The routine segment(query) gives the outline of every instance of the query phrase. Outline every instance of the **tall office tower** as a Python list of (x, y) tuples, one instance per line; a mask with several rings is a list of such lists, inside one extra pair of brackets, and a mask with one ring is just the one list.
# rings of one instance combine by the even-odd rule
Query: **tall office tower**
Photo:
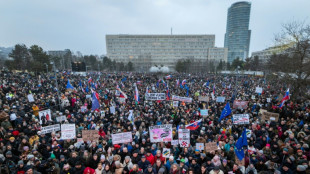
[(249, 49), (250, 42), (251, 30), (249, 30), (249, 23), (250, 17), (251, 3), (249, 2), (243, 1), (241, 2), (237, 2), (231, 5), (231, 6), (228, 10), (227, 18), (227, 22), (224, 47), (229, 49), (228, 50), (228, 62), (232, 63), (234, 59), (239, 58), (242, 60), (244, 60), (248, 57)]

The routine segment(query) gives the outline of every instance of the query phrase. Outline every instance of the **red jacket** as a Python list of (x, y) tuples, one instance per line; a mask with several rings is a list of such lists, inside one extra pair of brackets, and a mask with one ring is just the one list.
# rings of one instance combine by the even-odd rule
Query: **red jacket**
[(148, 160), (151, 164), (152, 166), (155, 162), (155, 159), (152, 153), (150, 156), (144, 155), (146, 156), (146, 160)]
[(155, 161), (158, 159), (160, 159), (163, 165), (165, 163), (165, 159), (162, 155), (159, 157), (158, 158), (156, 154), (155, 157)]

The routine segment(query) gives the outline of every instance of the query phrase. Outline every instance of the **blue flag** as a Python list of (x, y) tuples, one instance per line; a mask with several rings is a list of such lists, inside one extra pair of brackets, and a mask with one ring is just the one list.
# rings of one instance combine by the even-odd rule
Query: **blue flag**
[(189, 95), (189, 88), (185, 83), (186, 94), (187, 98)]
[(244, 130), (241, 135), (237, 141), (236, 145), (235, 146), (235, 153), (238, 158), (240, 161), (244, 158), (245, 154), (244, 153), (243, 146), (248, 146), (246, 132), (246, 128), (244, 128)]
[(304, 125), (304, 121), (302, 119), (298, 125), (300, 127), (302, 127)]
[(120, 81), (124, 82), (128, 79), (125, 77)]
[(85, 91), (87, 94), (89, 91), (89, 90), (88, 86), (86, 86)]
[(69, 79), (67, 83), (66, 89), (73, 89), (75, 88), (71, 85)]
[(223, 110), (222, 109), (221, 115), (219, 121), (220, 121), (224, 118), (231, 114), (231, 109), (229, 103), (230, 102), (228, 102)]
[(80, 80), (79, 85), (79, 87), (83, 88), (82, 87), (82, 82)]
[(206, 87), (209, 87), (209, 79), (206, 84)]
[(94, 92), (92, 96), (92, 110), (100, 109), (99, 108), (100, 106), (99, 101), (95, 92)]

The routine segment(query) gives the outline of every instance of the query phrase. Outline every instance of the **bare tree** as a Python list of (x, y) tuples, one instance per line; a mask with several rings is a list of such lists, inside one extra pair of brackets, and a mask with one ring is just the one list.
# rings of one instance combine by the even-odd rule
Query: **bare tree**
[(282, 32), (276, 36), (275, 40), (277, 45), (281, 45), (281, 53), (276, 55), (272, 56), (269, 63), (271, 70), (276, 71), (280, 71), (286, 74), (286, 80), (291, 83), (293, 92), (293, 96), (298, 97), (302, 97), (309, 82), (310, 70), (310, 25), (304, 22), (292, 21), (294, 22), (287, 23), (282, 26)]

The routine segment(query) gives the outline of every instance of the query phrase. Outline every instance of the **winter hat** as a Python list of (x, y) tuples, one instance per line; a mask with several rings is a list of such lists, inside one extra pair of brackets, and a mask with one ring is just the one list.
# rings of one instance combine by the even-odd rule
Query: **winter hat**
[(164, 174), (165, 170), (164, 168), (160, 168), (158, 172), (158, 174)]
[(125, 159), (126, 160), (130, 160), (130, 156), (126, 156)]
[(64, 155), (60, 155), (60, 159), (64, 159), (66, 157)]
[(152, 147), (153, 148), (155, 149), (156, 148), (156, 144), (153, 144)]
[(28, 155), (27, 156), (28, 161), (29, 160), (35, 157), (33, 156), (35, 155), (30, 154)]
[(185, 163), (185, 159), (181, 159), (180, 162)]
[(23, 160), (19, 160), (21, 161), (18, 161), (18, 165), (24, 165), (24, 164)]
[(288, 152), (288, 149), (286, 148), (284, 148), (283, 151)]
[(12, 152), (11, 151), (7, 151), (6, 153), (6, 157), (8, 155), (12, 155)]
[(171, 155), (169, 158), (169, 160), (174, 160), (174, 157)]
[(53, 159), (55, 159), (56, 158), (54, 154), (52, 153), (50, 157)]
[(100, 158), (100, 160), (105, 160), (105, 156), (103, 155), (101, 155)]
[(297, 171), (306, 171), (307, 167), (307, 165), (298, 165), (297, 167)]

